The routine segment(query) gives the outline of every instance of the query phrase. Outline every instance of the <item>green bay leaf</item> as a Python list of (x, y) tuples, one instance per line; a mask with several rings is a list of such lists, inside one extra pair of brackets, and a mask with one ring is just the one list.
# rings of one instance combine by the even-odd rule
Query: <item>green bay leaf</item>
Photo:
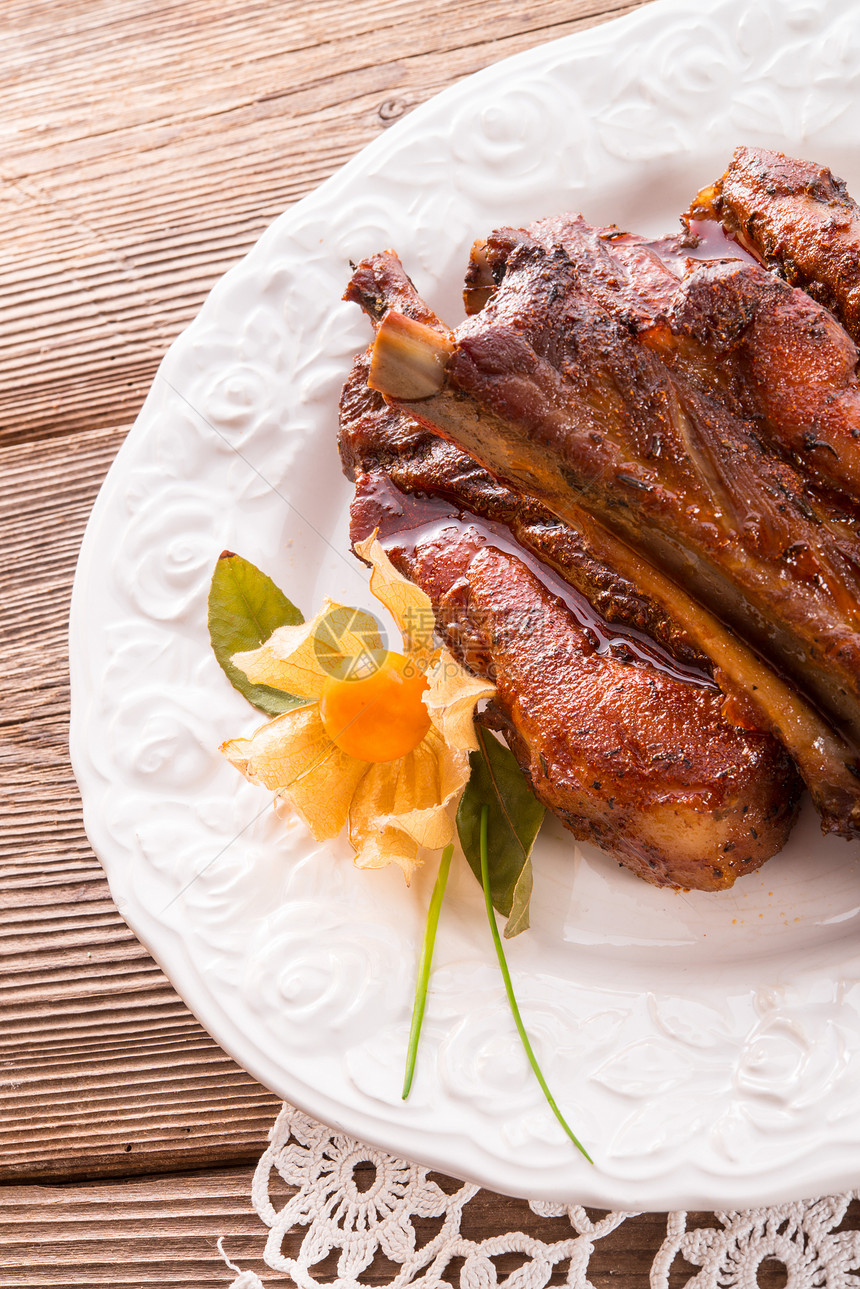
[(489, 875), (493, 907), (507, 919), (504, 934), (507, 939), (528, 928), (532, 878), (531, 852), (546, 810), (536, 799), (514, 755), (497, 739), (476, 726), (480, 749), (470, 753), (471, 776), (461, 799), (457, 814), (457, 826), (461, 846), (477, 879), (481, 881), (480, 825), (482, 806), (488, 809)]
[(275, 717), (307, 700), (264, 685), (254, 684), (229, 660), (235, 653), (255, 649), (264, 643), (278, 627), (303, 623), (303, 616), (271, 579), (252, 563), (226, 550), (219, 558), (214, 571), (208, 600), (208, 622), (210, 638), (215, 656), (233, 686), (261, 711)]

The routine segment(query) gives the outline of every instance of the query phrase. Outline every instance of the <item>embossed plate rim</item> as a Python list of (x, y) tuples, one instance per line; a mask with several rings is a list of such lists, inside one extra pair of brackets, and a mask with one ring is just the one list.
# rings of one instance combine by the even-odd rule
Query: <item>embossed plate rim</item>
[[(215, 287), (194, 323), (172, 346), (135, 425), (117, 457), (97, 501), (84, 540), (75, 581), (70, 631), (70, 654), (72, 674), (72, 758), (83, 797), (87, 832), (104, 866), (120, 911), (215, 1038), (259, 1079), (315, 1117), (395, 1153), (474, 1180), (496, 1189), (540, 1199), (560, 1199), (600, 1206), (633, 1208), (700, 1207), (736, 1207), (796, 1197), (799, 1189), (844, 1189), (856, 1180), (857, 1145), (843, 1127), (831, 1127), (822, 1136), (821, 1123), (815, 1122), (808, 1140), (789, 1167), (766, 1167), (756, 1172), (741, 1166), (709, 1171), (699, 1165), (696, 1155), (699, 1141), (695, 1134), (674, 1160), (656, 1148), (638, 1164), (629, 1160), (614, 1173), (588, 1169), (577, 1157), (560, 1156), (528, 1104), (514, 1125), (526, 1137), (529, 1159), (524, 1161), (516, 1141), (504, 1137), (496, 1113), (485, 1116), (471, 1103), (460, 1104), (455, 1093), (433, 1089), (439, 1105), (424, 1090), (425, 1104), (405, 1107), (370, 1098), (367, 1069), (359, 1069), (359, 1096), (332, 1094), (323, 1077), (334, 1057), (321, 1057), (319, 1084), (273, 1058), (266, 1042), (271, 1037), (259, 1015), (244, 1001), (227, 1007), (221, 999), (239, 985), (232, 978), (212, 986), (206, 972), (235, 971), (243, 964), (239, 950), (226, 948), (220, 958), (207, 941), (202, 957), (195, 918), (222, 917), (218, 899), (236, 899), (236, 869), (225, 876), (227, 895), (201, 880), (188, 894), (175, 890), (175, 879), (158, 866), (164, 854), (153, 848), (156, 833), (129, 824), (126, 812), (147, 799), (140, 786), (141, 772), (124, 764), (124, 720), (131, 720), (123, 702), (154, 705), (154, 721), (168, 721), (169, 711), (134, 680), (143, 659), (176, 686), (174, 701), (179, 701), (186, 682), (191, 693), (196, 679), (195, 626), (183, 621), (186, 603), (199, 609), (199, 587), (196, 582), (194, 537), (203, 536), (206, 522), (201, 515), (199, 535), (191, 522), (184, 531), (189, 549), (170, 565), (171, 585), (164, 601), (153, 579), (145, 542), (153, 497), (167, 508), (176, 501), (166, 483), (159, 483), (160, 454), (185, 453), (190, 479), (193, 468), (209, 469), (221, 446), (217, 444), (195, 462), (194, 453), (201, 450), (195, 436), (194, 413), (183, 407), (183, 388), (193, 390), (198, 359), (205, 375), (211, 374), (215, 354), (227, 353), (220, 361), (238, 363), (240, 346), (249, 343), (254, 354), (266, 346), (259, 339), (246, 341), (234, 328), (233, 310), (247, 288), (247, 304), (254, 307), (273, 290), (289, 291), (292, 280), (301, 277), (301, 257), (316, 254), (313, 220), (335, 219), (346, 203), (360, 215), (364, 196), (378, 215), (386, 164), (404, 153), (413, 141), (425, 149), (456, 114), (483, 111), (483, 154), (479, 154), (477, 137), (450, 130), (441, 152), (425, 161), (447, 180), (448, 171), (473, 174), (466, 182), (500, 185), (498, 191), (510, 194), (509, 174), (515, 158), (525, 167), (522, 188), (528, 194), (529, 172), (528, 103), (523, 107), (523, 134), (498, 137), (498, 128), (516, 128), (504, 118), (504, 105), (529, 84), (538, 95), (537, 84), (553, 82), (553, 93), (569, 93), (574, 104), (576, 85), (566, 87), (562, 73), (575, 69), (577, 83), (597, 74), (606, 83), (606, 60), (612, 55), (613, 76), (621, 77), (627, 59), (630, 68), (647, 61), (642, 93), (627, 90), (627, 97), (604, 84), (605, 102), (595, 88), (588, 105), (590, 116), (578, 120), (584, 142), (574, 144), (564, 135), (553, 138), (565, 157), (587, 174), (589, 165), (596, 166), (595, 188), (616, 186), (621, 198), (624, 194), (624, 174), (637, 173), (642, 181), (650, 162), (632, 154), (655, 143), (647, 137), (649, 119), (658, 135), (663, 121), (670, 146), (670, 129), (690, 132), (692, 118), (674, 111), (679, 93), (699, 94), (703, 103), (726, 90), (708, 83), (708, 67), (713, 63), (719, 68), (720, 39), (728, 46), (741, 41), (758, 53), (760, 76), (750, 88), (750, 111), (758, 110), (763, 121), (769, 107), (754, 96), (767, 85), (774, 104), (796, 114), (801, 126), (818, 110), (825, 123), (817, 132), (822, 139), (837, 130), (828, 116), (827, 79), (821, 79), (819, 98), (792, 83), (793, 69), (784, 70), (779, 61), (786, 49), (764, 47), (761, 24), (782, 22), (786, 30), (802, 30), (813, 9), (804, 3), (783, 5), (767, 0), (750, 15), (739, 0), (713, 0), (695, 5), (678, 0), (659, 0), (654, 4), (608, 24), (515, 56), (454, 86), (415, 111), (369, 145), (362, 153), (301, 203), (292, 208), (265, 232), (249, 255)], [(407, 230), (397, 241), (410, 268), (416, 260), (428, 274), (427, 259), (433, 249), (432, 235), (427, 241), (428, 223), (443, 216), (446, 208), (426, 206), (439, 192), (423, 191), (419, 180), (412, 210), (405, 196), (392, 221)], [(226, 441), (234, 433), (247, 463), (257, 448), (279, 446), (279, 439), (267, 439), (265, 424), (243, 428), (242, 409), (228, 389), (219, 393), (221, 411), (206, 424)], [(119, 560), (126, 558), (125, 572), (135, 571), (134, 592), (148, 600), (149, 609), (129, 615), (122, 586), (112, 584), (107, 554), (116, 546)], [(315, 848), (300, 844), (290, 876), (296, 898), (305, 898), (314, 885), (304, 860)], [(669, 70), (673, 77), (693, 76), (688, 88), (671, 84), (649, 56), (666, 45), (675, 52)], [(852, 1012), (839, 1059), (855, 1063), (860, 1051), (860, 1024), (855, 1026)], [(774, 1027), (757, 1037), (763, 1056), (784, 1059), (792, 1049), (780, 1044)], [(351, 326), (353, 351), (364, 342), (364, 332), (333, 310), (335, 336), (340, 346)], [(384, 1051), (366, 1052), (354, 1043), (358, 1065), (376, 1060), (385, 1078), (394, 1059)], [(228, 456), (215, 473), (226, 489), (245, 499), (247, 493), (226, 476), (237, 462)], [(177, 664), (159, 661), (165, 638), (163, 623), (172, 621)], [(159, 726), (146, 753), (158, 774), (159, 739), (168, 747), (172, 737)], [(734, 1078), (738, 1087), (754, 1088), (754, 1062), (756, 1050)], [(657, 156), (654, 173), (672, 182), (672, 147)], [(814, 953), (804, 980), (821, 987), (833, 984), (825, 969), (815, 970)], [(308, 413), (312, 423), (315, 407), (313, 360), (301, 379), (306, 381)], [(629, 1077), (625, 1084), (616, 1071), (614, 1096), (618, 1104), (636, 1095)], [(187, 760), (175, 769), (194, 782), (196, 746), (191, 738)], [(846, 991), (860, 975), (860, 962), (853, 958), (844, 969)], [(843, 110), (857, 95), (837, 78), (831, 93), (843, 95)], [(430, 1034), (428, 1046), (444, 1073), (439, 1052), (448, 1038)], [(815, 20), (839, 14), (837, 3), (814, 6)], [(190, 789), (164, 802), (166, 814), (192, 796)], [(287, 321), (287, 332), (300, 353), (304, 332)], [(531, 948), (515, 949), (534, 969), (531, 979), (541, 976), (541, 964), (529, 959)], [(765, 961), (769, 944), (758, 932), (750, 936)], [(109, 683), (99, 671), (100, 651), (114, 670)], [(504, 152), (507, 170), (500, 176), (494, 167), (495, 150)], [(340, 255), (354, 232), (348, 228), (337, 235)], [(187, 725), (196, 729), (206, 724), (193, 712), (187, 712)], [(271, 924), (258, 912), (249, 916), (249, 927)], [(390, 885), (382, 885), (393, 908), (401, 897)], [(197, 504), (180, 485), (176, 490), (180, 504)], [(440, 972), (439, 996), (447, 1006), (445, 970)], [(128, 549), (137, 541), (138, 566), (132, 570)], [(208, 747), (218, 742), (211, 728), (200, 735)], [(467, 944), (460, 927), (454, 933), (458, 952)], [(271, 536), (279, 523), (267, 514), (265, 531)], [(723, 20), (710, 29), (707, 44), (702, 35), (710, 18)], [(781, 1024), (790, 1018), (787, 1009), (773, 1011)], [(272, 835), (262, 823), (249, 836)], [(347, 875), (340, 878), (346, 890), (358, 892)], [(196, 839), (186, 832), (180, 838), (192, 850)], [(277, 326), (264, 343), (279, 341)], [(290, 270), (277, 278), (282, 259)], [(576, 174), (570, 182), (577, 196), (586, 190), (576, 188)], [(303, 457), (292, 464), (300, 476)], [(684, 58), (689, 54), (693, 67), (689, 74)], [(139, 711), (138, 720), (145, 724), (149, 714)], [(264, 496), (253, 503), (265, 511)], [(524, 208), (535, 198), (533, 194), (523, 198)], [(348, 1007), (343, 1024), (352, 1024)], [(518, 154), (513, 147), (518, 141), (524, 145)], [(242, 548), (253, 558), (255, 552), (246, 545)], [(231, 928), (222, 929), (226, 944)], [(757, 1005), (769, 1006), (764, 994)], [(562, 182), (554, 171), (555, 189)], [(93, 631), (93, 621), (105, 630)], [(309, 446), (306, 457), (316, 460)], [(130, 623), (131, 636), (122, 637)], [(789, 986), (796, 983), (789, 971)]]

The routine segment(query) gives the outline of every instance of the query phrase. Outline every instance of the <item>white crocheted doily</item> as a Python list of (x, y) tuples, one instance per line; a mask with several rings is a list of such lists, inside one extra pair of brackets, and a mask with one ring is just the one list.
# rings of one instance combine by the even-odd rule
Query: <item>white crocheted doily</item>
[[(564, 1266), (564, 1283), (574, 1289), (593, 1289), (587, 1274), (595, 1243), (636, 1214), (615, 1211), (593, 1220), (582, 1207), (533, 1202), (529, 1206), (538, 1217), (569, 1220), (570, 1234), (559, 1240), (555, 1223), (544, 1240), (512, 1230), (475, 1241), (462, 1234), (463, 1211), (480, 1189), (473, 1184), (455, 1184), (443, 1190), (430, 1171), (332, 1131), (285, 1104), (270, 1133), (270, 1143), (256, 1169), (252, 1191), (254, 1208), (269, 1231), (263, 1256), (267, 1267), (285, 1274), (302, 1289), (373, 1289), (373, 1276), (362, 1278), (380, 1253), (400, 1270), (385, 1279), (386, 1289), (544, 1289), (558, 1266)], [(688, 1229), (686, 1212), (668, 1214), (666, 1235), (650, 1270), (650, 1289), (674, 1289), (759, 1289), (759, 1267), (768, 1261), (784, 1265), (785, 1289), (854, 1289), (860, 1284), (860, 1231), (839, 1229), (858, 1191), (843, 1195), (741, 1212), (715, 1212), (713, 1226)], [(218, 1242), (226, 1263), (237, 1275), (229, 1289), (265, 1289), (260, 1277), (233, 1264)], [(517, 1270), (500, 1279), (494, 1260), (503, 1254), (519, 1255)], [(297, 1227), (305, 1231), (294, 1258), (283, 1251), (289, 1233), (295, 1248)], [(416, 1229), (416, 1219), (435, 1219), (429, 1235)], [(331, 1268), (336, 1257), (336, 1271), (323, 1277), (314, 1268)], [(283, 1202), (273, 1200), (275, 1189), (288, 1192)], [(684, 1264), (694, 1269), (681, 1281)]]

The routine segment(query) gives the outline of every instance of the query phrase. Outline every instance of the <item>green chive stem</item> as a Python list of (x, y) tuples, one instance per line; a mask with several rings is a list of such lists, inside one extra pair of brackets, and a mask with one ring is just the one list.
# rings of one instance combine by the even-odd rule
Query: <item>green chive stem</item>
[(524, 1049), (532, 1069), (551, 1109), (570, 1140), (590, 1163), (594, 1161), (568, 1125), (557, 1105), (544, 1078), (530, 1043), (518, 1008), (492, 903), (490, 891), (487, 837), (489, 810), (484, 804), (481, 809), (480, 832), (480, 848), (481, 876), (486, 908), (498, 960), (510, 1008)]
[(453, 855), (453, 844), (449, 844), (443, 851), (436, 880), (429, 905), (416, 986), (402, 1095), (403, 1100), (408, 1098), (413, 1081), (418, 1047), (425, 1009), (428, 985), (440, 913)]

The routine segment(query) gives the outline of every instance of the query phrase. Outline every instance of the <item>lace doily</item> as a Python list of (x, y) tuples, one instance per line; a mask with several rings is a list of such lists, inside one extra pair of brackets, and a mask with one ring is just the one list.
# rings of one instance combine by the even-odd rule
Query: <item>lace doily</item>
[[(615, 1211), (595, 1218), (579, 1206), (532, 1202), (528, 1206), (539, 1218), (568, 1220), (562, 1238), (540, 1239), (516, 1230), (477, 1240), (463, 1234), (464, 1210), (480, 1189), (473, 1184), (455, 1182), (326, 1128), (286, 1104), (270, 1132), (270, 1143), (255, 1171), (252, 1192), (253, 1207), (269, 1231), (262, 1258), (271, 1270), (284, 1273), (301, 1289), (375, 1289), (374, 1262), (380, 1255), (390, 1264), (383, 1284), (391, 1289), (541, 1289), (553, 1280), (576, 1289), (593, 1289), (587, 1274), (596, 1243), (636, 1214)], [(762, 1264), (782, 1265), (784, 1289), (847, 1289), (860, 1283), (860, 1230), (842, 1229), (850, 1203), (860, 1198), (860, 1192), (742, 1212), (715, 1212), (712, 1225), (689, 1227), (685, 1211), (668, 1214), (666, 1235), (650, 1269), (650, 1289), (671, 1289), (690, 1289), (760, 1289)], [(228, 1258), (223, 1237), (218, 1246), (229, 1268), (237, 1274), (229, 1289), (266, 1289), (256, 1272), (243, 1271)], [(501, 1277), (493, 1259), (515, 1254), (517, 1268)], [(304, 1232), (295, 1257), (283, 1251), (299, 1242), (298, 1228)], [(557, 1237), (557, 1223), (546, 1234)]]

